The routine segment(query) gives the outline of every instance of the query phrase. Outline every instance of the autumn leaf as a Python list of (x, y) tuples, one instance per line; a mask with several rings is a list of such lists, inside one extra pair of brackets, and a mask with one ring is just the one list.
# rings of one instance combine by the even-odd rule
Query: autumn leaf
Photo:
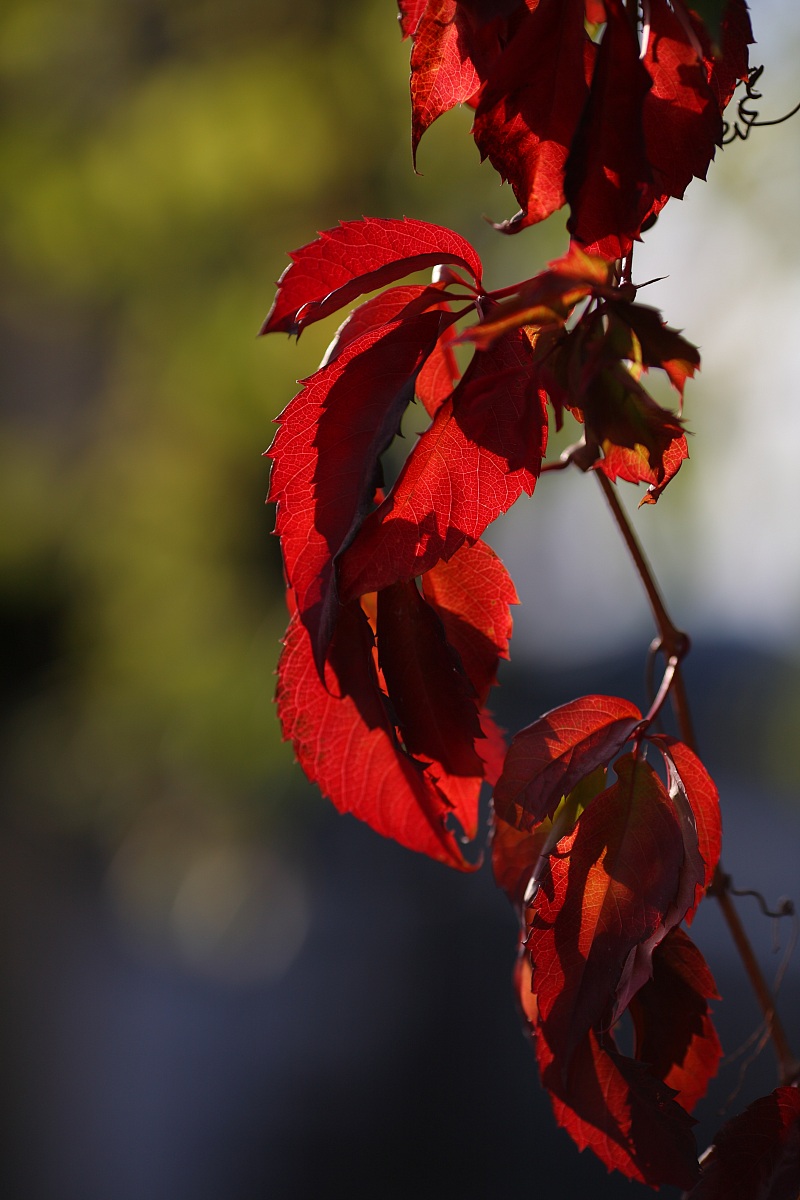
[(268, 452), (274, 463), (269, 499), (277, 503), (276, 532), (280, 535), (287, 581), (294, 590), (300, 616), (311, 636), (315, 657), (320, 668), (339, 613), (333, 561), (354, 536), (372, 504), (375, 489), (381, 482), (380, 457), (398, 431), (402, 414), (413, 398), (415, 379), (438, 337), (442, 315), (434, 311), (371, 330), (350, 342), (335, 359), (306, 381), (303, 389), (278, 418), (280, 428)]
[(345, 600), (421, 574), (443, 559), (448, 560), (461, 546), (478, 538), (492, 521), (510, 508), (523, 492), (530, 495), (534, 489), (546, 443), (547, 425), (543, 402), (531, 384), (532, 366), (529, 344), (521, 333), (504, 339), (488, 352), (477, 352), (452, 397), (443, 404), (409, 456), (398, 479), (383, 503), (368, 517), (339, 563), (339, 595)]
[(718, 1134), (708, 1156), (704, 1156), (701, 1178), (687, 1200), (774, 1200), (796, 1200), (800, 1175), (800, 1091), (795, 1087), (784, 1086), (755, 1101), (744, 1112), (727, 1123)]
[(306, 326), (339, 310), (360, 296), (388, 285), (416, 271), (440, 264), (450, 264), (464, 268), (479, 286), (482, 272), (480, 259), (467, 241), (446, 228), (407, 218), (400, 220), (365, 218), (359, 221), (343, 222), (339, 227), (321, 233), (316, 240), (291, 253), (292, 263), (281, 276), (275, 301), (261, 329), (262, 334), (279, 331), (299, 335)]
[(720, 858), (722, 836), (721, 815), (717, 788), (700, 760), (692, 750), (677, 739), (664, 736), (654, 736), (649, 739), (662, 753), (667, 769), (670, 792), (681, 799), (689, 806), (694, 823), (698, 849), (704, 864), (704, 879), (698, 890), (694, 902), (685, 919), (690, 925), (700, 899), (711, 883)]
[(604, 696), (587, 696), (551, 710), (513, 738), (501, 777), (494, 791), (494, 807), (502, 819), (519, 829), (529, 829), (547, 817), (552, 817), (559, 803), (581, 780), (599, 766), (608, 764), (632, 736), (641, 723), (642, 717), (637, 707), (626, 700)]
[(706, 1092), (710, 1080), (716, 1073), (722, 1051), (711, 1017), (708, 1000), (719, 998), (713, 978), (700, 952), (681, 928), (673, 928), (652, 954), (652, 975), (632, 999), (630, 1007), (635, 1033), (635, 1057), (649, 1065), (649, 1070), (677, 1093), (676, 1100), (688, 1113)]

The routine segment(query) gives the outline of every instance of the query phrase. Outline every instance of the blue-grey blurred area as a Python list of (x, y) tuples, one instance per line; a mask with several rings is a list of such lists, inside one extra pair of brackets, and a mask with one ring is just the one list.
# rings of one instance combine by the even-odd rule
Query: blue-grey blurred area
[[(454, 227), (478, 247), (492, 287), (532, 274), (564, 248), (564, 218), (504, 240), (482, 218), (507, 218), (516, 206), (468, 140), (469, 113), (453, 112), (425, 136), (415, 177), (410, 161), (406, 57), (389, 0), (233, 0), (223, 5), (201, 0), (6, 0), (0, 11), (0, 489), (0, 963), (0, 1194), (15, 1200), (269, 1200), (617, 1196), (624, 1185), (556, 1130), (517, 1019), (511, 988), (516, 922), (486, 870), (464, 877), (407, 853), (331, 810), (293, 764), (272, 712), (273, 677), (285, 615), (282, 572), (265, 497), (271, 422), (321, 356), (332, 327), (308, 330), (299, 345), (255, 338), (289, 251), (342, 218), (408, 215)], [(693, 456), (659, 504), (633, 517), (660, 571), (675, 618), (697, 636), (687, 671), (700, 744), (724, 796), (725, 863), (739, 887), (798, 898), (800, 671), (798, 652), (800, 561), (794, 455), (798, 440), (796, 338), (798, 135), (794, 125), (756, 131), (663, 216), (641, 253), (641, 279), (671, 274), (650, 293), (702, 348), (707, 366), (686, 397)], [(581, 692), (608, 691), (646, 704), (643, 671), (650, 621), (593, 479), (552, 475), (492, 535), (519, 585), (517, 641), (494, 707), (510, 731)], [(726, 998), (717, 1008), (726, 1052), (733, 1056), (699, 1115), (701, 1143), (723, 1118), (776, 1083), (769, 1045), (755, 1060), (760, 1016), (711, 902), (694, 927)], [(775, 2), (753, 12), (769, 70), (762, 84), (770, 116), (793, 106), (799, 29)], [(793, 931), (744, 897), (741, 908), (770, 978), (778, 972)], [(799, 1053), (797, 958), (784, 973), (779, 1002)]]

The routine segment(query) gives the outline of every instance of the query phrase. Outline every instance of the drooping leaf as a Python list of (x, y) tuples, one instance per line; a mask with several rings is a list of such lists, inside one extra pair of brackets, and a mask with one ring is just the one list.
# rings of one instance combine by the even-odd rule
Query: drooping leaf
[(388, 285), (416, 271), (439, 264), (452, 264), (463, 268), (480, 284), (483, 266), (469, 243), (451, 230), (410, 218), (400, 220), (365, 218), (358, 221), (344, 222), (338, 227), (324, 232), (314, 241), (291, 253), (292, 263), (281, 276), (275, 301), (261, 329), (261, 333), (281, 331), (297, 335), (308, 325), (341, 309), (361, 295)]
[(655, 401), (630, 371), (620, 362), (603, 365), (603, 357), (599, 356), (593, 372), (588, 373), (583, 388), (573, 399), (579, 404), (586, 428), (587, 438), (603, 448), (607, 457), (614, 446), (629, 449), (647, 459), (647, 467), (661, 491), (667, 485), (668, 468), (682, 462), (679, 441), (684, 435), (681, 418)]
[(692, 812), (696, 829), (698, 849), (704, 864), (704, 879), (686, 920), (690, 924), (703, 893), (707, 890), (711, 883), (720, 857), (722, 836), (721, 813), (717, 788), (697, 755), (683, 743), (674, 738), (655, 736), (648, 739), (656, 745), (665, 758), (671, 790), (682, 793)]
[(502, 340), (488, 352), (477, 352), (451, 399), (441, 406), (431, 426), (420, 438), (386, 500), (367, 518), (339, 565), (339, 589), (343, 600), (422, 574), (440, 560), (447, 560), (463, 545), (480, 537), (488, 525), (525, 493), (532, 495), (546, 444), (547, 424), (543, 401), (531, 385), (532, 364), (528, 341), (519, 333)]
[[(685, 853), (681, 827), (661, 781), (646, 761), (627, 756), (615, 764), (618, 782), (592, 801), (578, 821), (573, 832), (561, 840), (550, 858), (549, 876), (536, 893), (526, 942), (534, 967), (533, 985), (537, 995), (540, 1025), (565, 1080), (574, 1054), (592, 1028), (607, 1028), (627, 1004), (634, 987), (630, 963), (636, 948), (647, 946), (649, 959), (656, 944), (683, 915), (674, 911), (677, 898), (682, 891)], [(640, 971), (639, 987), (646, 975)]]
[(518, 961), (516, 976), (522, 1010), (531, 1028), (543, 1085), (548, 1089), (556, 1120), (570, 1135), (580, 1149), (590, 1148), (610, 1170), (615, 1169), (628, 1177), (656, 1188), (668, 1184), (689, 1188), (697, 1177), (696, 1149), (688, 1115), (674, 1100), (672, 1091), (649, 1072), (645, 1066), (619, 1053), (611, 1035), (590, 1031), (575, 1050), (566, 1080), (539, 1023), (537, 997), (531, 990), (531, 970), (525, 954)]
[(291, 619), (278, 668), (277, 706), (285, 738), (292, 740), (298, 761), (311, 781), (316, 783), (340, 811), (352, 813), (383, 835), (446, 864), (465, 870), (472, 869), (464, 858), (458, 839), (444, 821), (451, 813), (469, 836), (476, 828), (480, 778), (461, 780), (452, 795), (446, 795), (429, 769), (414, 760), (401, 748), (380, 687), (373, 657), (373, 637), (367, 621), (357, 602), (342, 609), (322, 681), (315, 664), (310, 639), (297, 614)]
[[(369, 299), (353, 310), (339, 328), (328, 348), (320, 366), (326, 366), (341, 354), (347, 345), (363, 334), (376, 330), (383, 326), (434, 310), (447, 310), (447, 295), (439, 285), (403, 285), (389, 289)], [(447, 333), (447, 325), (442, 322), (442, 334)]]
[(492, 686), (496, 681), (499, 659), (508, 657), (508, 647), (513, 621), (508, 607), (519, 602), (512, 580), (501, 561), (489, 546), (479, 540), (472, 544), (465, 544), (449, 561), (440, 561), (421, 577), (423, 596), (437, 612), (443, 624), (448, 643), (457, 653), (481, 705), (485, 704)]
[(650, 207), (652, 172), (647, 159), (641, 110), (652, 82), (640, 59), (639, 44), (627, 12), (618, 0), (606, 0), (607, 23), (595, 66), (588, 103), (571, 146), (565, 177), (565, 194), (571, 210), (568, 227), (573, 238), (592, 252), (615, 260), (628, 254)]
[(717, 1135), (709, 1156), (703, 1159), (701, 1179), (690, 1194), (690, 1200), (796, 1200), (800, 1183), (800, 1091), (795, 1087), (784, 1086), (755, 1101), (744, 1112), (727, 1123)]
[(615, 299), (609, 306), (614, 313), (635, 335), (637, 343), (634, 350), (637, 362), (645, 368), (658, 368), (663, 369), (682, 400), (686, 380), (693, 377), (700, 364), (699, 350), (678, 332), (665, 324), (658, 310), (645, 305)]
[(474, 744), (481, 735), (475, 692), (467, 676), (446, 640), (442, 622), (412, 581), (394, 584), (378, 593), (377, 618), (378, 658), (387, 686), (394, 713), (406, 750), (420, 761), (439, 762), (446, 772), (453, 775), (482, 776), (483, 772)]
[(653, 974), (632, 999), (630, 1009), (634, 1024), (637, 1059), (649, 1065), (649, 1070), (677, 1092), (676, 1100), (689, 1113), (706, 1092), (710, 1080), (716, 1073), (722, 1051), (710, 1014), (708, 1000), (719, 997), (711, 973), (700, 952), (681, 928), (673, 928), (652, 955)]
[(481, 76), (472, 56), (475, 52), (475, 38), (462, 10), (455, 0), (429, 0), (416, 25), (413, 34), (414, 41), (411, 56), (412, 148), (415, 163), (419, 142), (426, 129), (443, 113), (471, 98), (480, 86)]
[(547, 817), (552, 817), (562, 798), (598, 766), (608, 764), (632, 736), (643, 718), (637, 707), (626, 700), (604, 696), (587, 696), (552, 710), (515, 736), (509, 750), (503, 772), (494, 792), (494, 803), (497, 813), (510, 824), (521, 829), (529, 829)]
[(462, 374), (453, 349), (456, 333), (453, 326), (448, 324), (444, 328), (436, 345), (417, 378), (416, 389), (417, 398), (422, 404), (429, 416), (434, 417), (443, 404), (451, 395)]
[(588, 96), (587, 59), (593, 60), (594, 48), (583, 26), (584, 0), (540, 0), (525, 17), (494, 67), (477, 104), (473, 134), (483, 159), (489, 159), (504, 181), (509, 181), (522, 210), (513, 218), (497, 227), (506, 232), (519, 230), (550, 215), (564, 204), (564, 172), (569, 150)]
[(380, 484), (380, 457), (397, 432), (402, 414), (413, 397), (414, 382), (439, 333), (441, 313), (431, 312), (374, 329), (352, 340), (333, 361), (313, 375), (278, 419), (281, 426), (268, 452), (274, 463), (269, 499), (278, 503), (276, 530), (280, 536), (287, 579), (294, 591), (301, 618), (311, 634), (315, 656), (320, 666), (338, 614), (333, 560), (355, 533), (371, 505), (376, 486)]

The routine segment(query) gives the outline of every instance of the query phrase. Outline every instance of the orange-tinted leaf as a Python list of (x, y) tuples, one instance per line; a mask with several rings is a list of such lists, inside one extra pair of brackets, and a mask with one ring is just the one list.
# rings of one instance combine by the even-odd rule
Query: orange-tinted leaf
[(424, 573), (441, 560), (448, 560), (464, 543), (476, 540), (493, 520), (510, 508), (523, 491), (532, 494), (546, 444), (547, 424), (543, 403), (531, 386), (532, 365), (529, 345), (521, 333), (503, 339), (491, 351), (476, 353), (455, 393), (438, 411), (431, 426), (420, 438), (386, 500), (367, 519), (339, 564), (339, 589), (343, 601)]
[(297, 335), (308, 325), (344, 307), (359, 296), (392, 283), (418, 270), (440, 264), (452, 264), (464, 268), (480, 283), (482, 268), (480, 260), (469, 243), (451, 230), (421, 221), (406, 218), (401, 220), (366, 218), (359, 221), (344, 222), (338, 227), (324, 232), (314, 241), (291, 253), (292, 265), (285, 270), (279, 281), (276, 299), (260, 333), (282, 331)]
[(617, 446), (607, 441), (603, 446), (604, 455), (595, 465), (595, 469), (601, 470), (612, 482), (619, 478), (634, 483), (646, 482), (650, 485), (647, 491), (640, 501), (640, 505), (655, 503), (688, 456), (688, 448), (685, 435), (681, 434), (674, 437), (662, 453), (660, 471), (650, 466), (650, 454), (645, 446), (637, 445), (632, 448)]
[[(627, 756), (616, 763), (618, 782), (589, 804), (571, 833), (561, 840), (551, 856), (549, 874), (538, 889), (532, 908), (526, 944), (531, 954), (542, 1030), (565, 1080), (574, 1054), (591, 1028), (608, 1028), (627, 1004), (630, 995), (648, 976), (653, 948), (682, 917), (679, 897), (687, 891), (684, 878), (685, 850), (680, 824), (660, 779), (646, 762)], [(640, 961), (632, 965), (638, 949)]]
[(795, 1087), (778, 1087), (768, 1096), (758, 1099), (741, 1114), (726, 1124), (717, 1136), (709, 1156), (704, 1158), (701, 1179), (690, 1194), (690, 1200), (796, 1200), (800, 1183), (800, 1091)]
[(598, 766), (608, 764), (622, 748), (640, 724), (642, 717), (637, 707), (625, 700), (606, 696), (587, 696), (552, 710), (515, 736), (509, 750), (503, 772), (494, 792), (494, 803), (497, 813), (510, 824), (521, 829), (528, 829), (554, 814), (562, 798)]
[[(309, 636), (296, 615), (289, 624), (278, 669), (277, 707), (285, 738), (292, 740), (298, 760), (311, 781), (316, 783), (340, 811), (352, 813), (383, 835), (449, 865), (466, 870), (472, 869), (463, 856), (458, 839), (444, 822), (451, 813), (469, 835), (475, 831), (481, 778), (461, 779), (450, 795), (435, 779), (435, 766), (424, 768), (401, 748), (374, 670), (372, 631), (358, 604), (351, 604), (341, 611), (322, 682), (316, 668)], [(437, 773), (446, 785), (444, 769)]]
[(669, 932), (652, 956), (653, 975), (632, 998), (630, 1009), (634, 1024), (636, 1043), (636, 1059), (648, 1064), (650, 1071), (676, 1091), (676, 1101), (689, 1113), (706, 1092), (710, 1080), (716, 1073), (722, 1051), (710, 1014), (708, 999), (719, 998), (713, 978), (699, 950), (679, 927)]
[(402, 414), (413, 397), (415, 378), (438, 337), (442, 313), (432, 312), (380, 327), (352, 340), (333, 361), (313, 375), (278, 419), (281, 426), (267, 454), (274, 460), (269, 498), (277, 503), (276, 531), (280, 536), (288, 584), (294, 589), (300, 617), (311, 634), (315, 656), (320, 666), (338, 614), (333, 560), (353, 536), (372, 504), (375, 489), (381, 482), (380, 457), (398, 431)]

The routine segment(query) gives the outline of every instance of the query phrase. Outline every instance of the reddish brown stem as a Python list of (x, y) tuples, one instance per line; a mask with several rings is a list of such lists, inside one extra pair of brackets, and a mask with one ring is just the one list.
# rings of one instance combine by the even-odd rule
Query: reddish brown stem
[[(774, 1000), (730, 894), (729, 881), (720, 864), (717, 868), (709, 891), (717, 900), (763, 1014), (777, 1058), (781, 1085), (794, 1082), (800, 1074), (800, 1066), (793, 1055), (784, 1029), (777, 1013)], [(653, 573), (617, 495), (615, 486), (600, 470), (596, 475), (610, 508), (616, 524), (628, 549), (649, 601), (665, 657), (679, 659), (689, 650), (689, 638), (674, 625), (667, 612)], [(680, 666), (676, 665), (670, 691), (672, 703), (682, 740), (696, 753), (697, 748), (684, 681), (681, 675)]]

